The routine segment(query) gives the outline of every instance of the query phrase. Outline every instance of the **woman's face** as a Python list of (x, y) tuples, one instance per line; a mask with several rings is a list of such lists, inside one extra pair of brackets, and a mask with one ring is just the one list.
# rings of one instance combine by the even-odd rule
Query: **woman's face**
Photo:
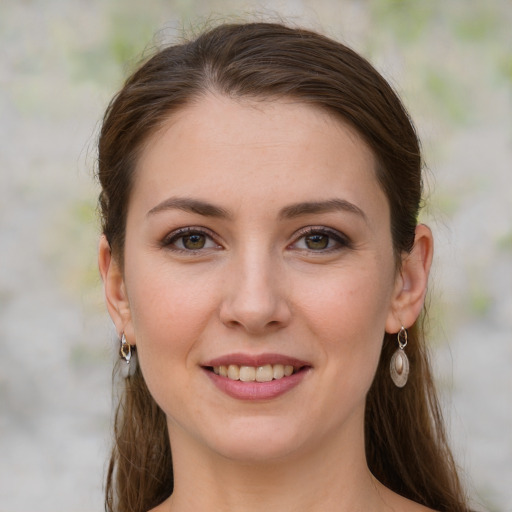
[(206, 451), (237, 459), (259, 460), (299, 453), (334, 441), (361, 442), (365, 399), (375, 372), (386, 327), (396, 322), (393, 306), (396, 283), (388, 203), (376, 180), (374, 156), (354, 130), (316, 108), (291, 101), (235, 101), (211, 94), (171, 117), (163, 130), (151, 138), (140, 157), (127, 218), (123, 293), (127, 301), (122, 326), (130, 343), (137, 345), (139, 361), (149, 390), (167, 416), (172, 443), (188, 442)]

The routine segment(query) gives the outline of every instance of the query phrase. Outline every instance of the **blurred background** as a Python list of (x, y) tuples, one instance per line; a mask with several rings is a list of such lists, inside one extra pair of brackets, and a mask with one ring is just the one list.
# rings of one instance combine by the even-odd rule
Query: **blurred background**
[(422, 218), (432, 226), (437, 240), (435, 266), (431, 283), (431, 338), (434, 361), (453, 444), (477, 510), (512, 512), (512, 30), (512, 3), (508, 0), (402, 0), (296, 0), (264, 2), (210, 0), (0, 0), (0, 512), (89, 512), (102, 510), (102, 484), (110, 439), (111, 369), (117, 347), (114, 330), (105, 312), (96, 264), (98, 225), (95, 209), (98, 190), (94, 180), (95, 142), (103, 110), (141, 54), (211, 21), (232, 17), (282, 18), (322, 31), (345, 42), (369, 58), (399, 92), (417, 125), (424, 147), (427, 169), (427, 207)]

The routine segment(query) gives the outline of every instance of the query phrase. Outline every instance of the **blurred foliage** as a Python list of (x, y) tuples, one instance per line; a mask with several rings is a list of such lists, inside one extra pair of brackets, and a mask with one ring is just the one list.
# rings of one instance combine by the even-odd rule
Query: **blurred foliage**
[(101, 291), (101, 283), (97, 265), (96, 249), (99, 232), (99, 224), (96, 212), (96, 203), (92, 196), (88, 195), (86, 197), (65, 203), (56, 212), (46, 234), (46, 257), (58, 274), (63, 290), (75, 297), (80, 297), (84, 308), (91, 310), (103, 309), (103, 301)]
[[(413, 0), (369, 0), (364, 3), (372, 30), (362, 35), (362, 45), (371, 58), (386, 54), (394, 48), (401, 53), (405, 66), (406, 82), (422, 81), (421, 94), (428, 93), (425, 109), (437, 108), (439, 115), (456, 124), (467, 122), (473, 109), (469, 99), (475, 83), (472, 76), (482, 66), (491, 66), (494, 76), (501, 76), (512, 82), (512, 58), (510, 50), (511, 37), (509, 29), (510, 15), (500, 16), (508, 13), (507, 4), (496, 0), (489, 2), (454, 0), (450, 3), (440, 0), (419, 1)], [(104, 21), (93, 40), (83, 45), (77, 40), (69, 50), (69, 59), (75, 81), (92, 80), (107, 88), (118, 85), (146, 51), (150, 49), (168, 34), (175, 35), (183, 29), (193, 31), (194, 18), (205, 20), (208, 12), (222, 11), (224, 17), (254, 11), (273, 13), (270, 9), (248, 2), (185, 0), (178, 1), (150, 0), (144, 3), (133, 0), (107, 0), (102, 5)], [(337, 21), (333, 19), (328, 21), (333, 24), (332, 32), (343, 36), (343, 18)], [(469, 61), (462, 78), (456, 64), (466, 67), (462, 61)], [(345, 1), (346, 6), (358, 3)], [(455, 37), (459, 45), (452, 45)]]
[(485, 42), (496, 36), (496, 29), (500, 27), (499, 10), (494, 9), (492, 1), (485, 2), (472, 0), (466, 1), (466, 8), (458, 8), (457, 12), (453, 15), (453, 21), (452, 25), (455, 36), (461, 40), (473, 43), (478, 43)]
[(457, 124), (461, 125), (466, 123), (470, 118), (471, 111), (467, 97), (464, 91), (465, 85), (458, 82), (457, 77), (442, 70), (434, 68), (425, 68), (424, 73), (424, 80), (425, 86), (435, 100), (434, 104), (437, 116), (444, 117)]
[(497, 248), (501, 251), (506, 252), (511, 252), (512, 250), (512, 227), (511, 230), (507, 233), (499, 237), (496, 243)]
[(370, 12), (375, 22), (372, 25), (378, 28), (385, 26), (387, 31), (399, 42), (404, 43), (410, 43), (414, 41), (418, 41), (425, 33), (436, 19), (439, 8), (439, 2), (433, 1), (397, 0), (374, 0), (370, 5)]
[(469, 301), (469, 310), (473, 316), (482, 317), (486, 316), (490, 311), (493, 304), (493, 300), (492, 296), (488, 293), (486, 289), (480, 285), (481, 286), (472, 286)]
[(116, 10), (111, 15), (108, 41), (107, 43), (109, 52), (117, 64), (122, 67), (128, 62), (141, 52), (145, 45), (150, 41), (154, 34), (155, 21), (150, 13), (152, 11), (134, 12), (129, 9)]
[(448, 218), (454, 215), (458, 211), (460, 207), (461, 199), (459, 196), (452, 194), (447, 191), (438, 191), (430, 200), (428, 204), (428, 210), (432, 215), (432, 211), (434, 214), (441, 215)]
[(512, 90), (512, 50), (502, 56), (499, 63), (499, 67), (500, 73), (511, 87)]
[(105, 351), (103, 347), (99, 347), (90, 343), (76, 343), (71, 347), (70, 358), (71, 364), (75, 366), (86, 366), (94, 364), (102, 364), (105, 360)]

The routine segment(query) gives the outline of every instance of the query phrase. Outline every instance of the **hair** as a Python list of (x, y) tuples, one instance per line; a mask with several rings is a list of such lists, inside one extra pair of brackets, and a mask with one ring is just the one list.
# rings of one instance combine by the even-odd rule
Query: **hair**
[[(148, 140), (176, 112), (211, 92), (235, 99), (248, 98), (261, 100), (294, 99), (333, 114), (356, 129), (376, 157), (376, 177), (390, 204), (391, 233), (398, 271), (402, 255), (412, 250), (422, 195), (422, 161), (419, 141), (410, 118), (397, 95), (382, 76), (362, 57), (346, 46), (314, 32), (271, 23), (222, 24), (201, 34), (194, 40), (161, 49), (130, 76), (106, 110), (99, 140), (98, 176), (102, 189), (99, 200), (103, 231), (118, 262), (122, 267), (127, 212), (139, 154)], [(365, 436), (367, 464), (374, 476), (393, 491), (414, 501), (439, 511), (461, 512), (469, 510), (448, 443), (435, 390), (420, 318), (409, 331), (408, 354), (411, 366), (408, 383), (402, 390), (394, 386), (389, 375), (389, 362), (396, 345), (395, 335), (386, 334), (377, 371), (366, 401)], [(107, 475), (105, 507), (108, 512), (145, 512), (161, 502), (173, 492), (172, 461), (165, 416), (148, 391), (139, 367), (124, 381), (114, 420), (114, 444)]]

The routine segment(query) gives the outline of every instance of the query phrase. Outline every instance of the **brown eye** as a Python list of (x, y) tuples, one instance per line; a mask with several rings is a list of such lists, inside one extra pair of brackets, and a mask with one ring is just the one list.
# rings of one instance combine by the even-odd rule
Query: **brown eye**
[(336, 230), (327, 227), (317, 226), (302, 229), (298, 234), (295, 242), (288, 247), (296, 250), (305, 251), (312, 253), (316, 252), (322, 254), (351, 248), (352, 246), (350, 239), (342, 233)]
[(167, 236), (162, 242), (162, 246), (168, 249), (182, 252), (183, 253), (198, 253), (204, 250), (219, 249), (220, 247), (214, 240), (212, 235), (201, 230), (192, 228), (182, 228)]
[(202, 234), (197, 233), (188, 235), (182, 237), (182, 244), (184, 248), (191, 250), (198, 250), (203, 248), (206, 244), (206, 237)]
[(322, 250), (328, 248), (330, 239), (328, 235), (318, 233), (316, 234), (312, 234), (305, 237), (305, 244), (308, 249), (313, 250)]

